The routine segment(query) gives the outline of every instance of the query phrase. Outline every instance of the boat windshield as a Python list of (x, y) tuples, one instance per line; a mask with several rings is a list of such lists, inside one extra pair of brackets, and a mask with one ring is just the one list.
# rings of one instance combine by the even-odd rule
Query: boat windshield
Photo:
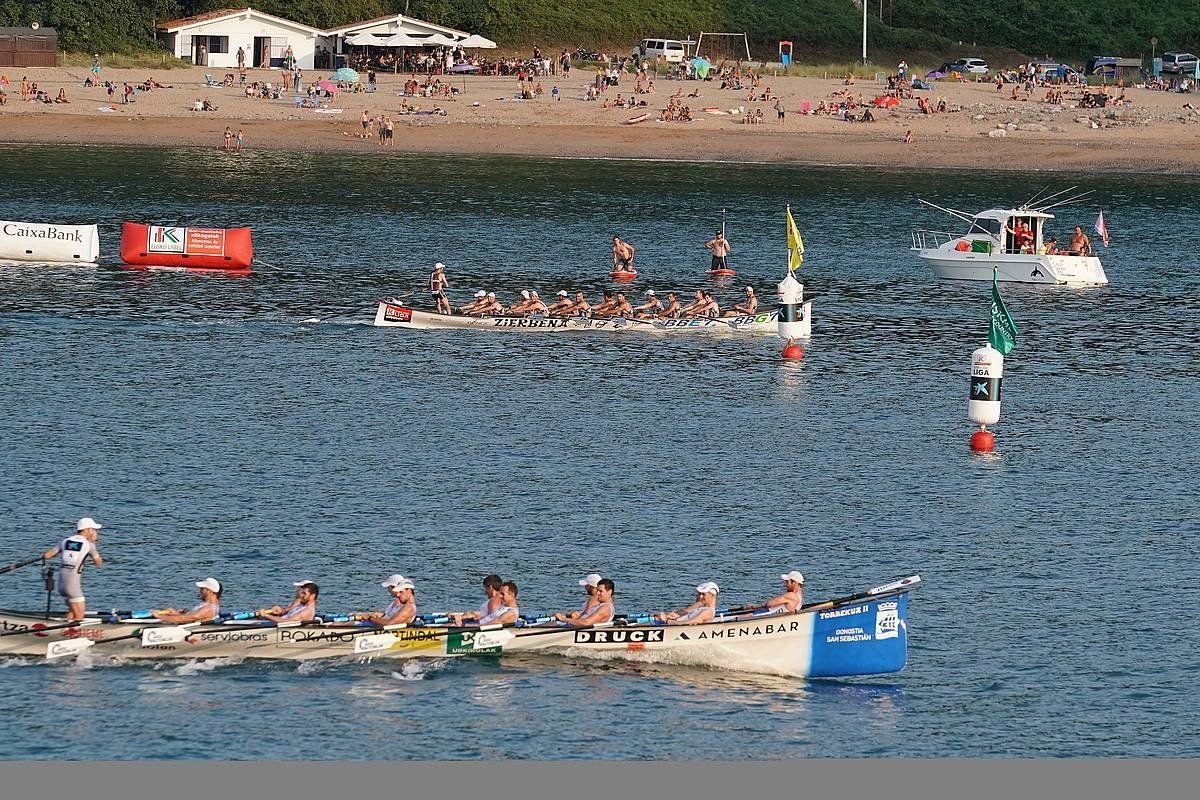
[(974, 218), (968, 233), (983, 233), (998, 237), (1002, 228), (1001, 222), (999, 220), (987, 218)]

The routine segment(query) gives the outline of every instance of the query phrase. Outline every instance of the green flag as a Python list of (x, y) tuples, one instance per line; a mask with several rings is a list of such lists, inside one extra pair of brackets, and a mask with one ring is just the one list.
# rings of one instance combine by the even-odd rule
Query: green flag
[(1015, 324), (1005, 306), (999, 292), (996, 273), (994, 270), (993, 279), (993, 287), (991, 307), (991, 318), (988, 338), (991, 345), (1003, 355), (1007, 356), (1014, 347), (1018, 332)]

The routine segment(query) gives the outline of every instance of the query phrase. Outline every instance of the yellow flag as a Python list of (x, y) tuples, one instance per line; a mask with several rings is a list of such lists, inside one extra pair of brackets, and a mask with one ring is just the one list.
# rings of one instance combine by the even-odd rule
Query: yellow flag
[(787, 236), (789, 253), (788, 262), (789, 271), (795, 271), (801, 264), (803, 260), (804, 245), (802, 239), (792, 215), (789, 206), (787, 209)]

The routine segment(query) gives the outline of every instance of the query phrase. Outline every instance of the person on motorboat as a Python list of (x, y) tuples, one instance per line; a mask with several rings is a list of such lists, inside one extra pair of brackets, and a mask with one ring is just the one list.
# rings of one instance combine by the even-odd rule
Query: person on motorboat
[(666, 305), (657, 315), (659, 319), (676, 319), (681, 316), (682, 310), (676, 295), (674, 292), (668, 292)]
[(1044, 255), (1055, 255), (1059, 254), (1059, 250), (1056, 238), (1054, 237), (1050, 237), (1044, 241), (1043, 245), (1039, 248), (1038, 253)]
[(429, 290), (436, 303), (436, 310), (440, 313), (451, 314), (452, 310), (445, 290), (452, 287), (444, 273), (445, 266), (440, 261), (434, 265), (434, 269), (429, 278)]
[(582, 627), (607, 623), (612, 621), (615, 611), (613, 603), (613, 595), (615, 591), (615, 584), (611, 579), (603, 578), (596, 583), (591, 596), (592, 604), (589, 608), (586, 604), (582, 613), (556, 614), (554, 619), (571, 627)]
[(633, 316), (640, 317), (653, 316), (662, 311), (664, 307), (661, 300), (657, 296), (653, 288), (646, 291), (647, 302), (633, 308)]
[(213, 578), (207, 578), (195, 583), (195, 587), (199, 590), (200, 603), (187, 610), (172, 608), (153, 610), (151, 613), (153, 617), (166, 623), (176, 625), (199, 622), (208, 622), (218, 618), (220, 614), (220, 598), (223, 588), (220, 582)]
[(417, 610), (414, 594), (414, 585), (411, 580), (399, 574), (393, 574), (380, 585), (388, 590), (393, 600), (383, 611), (357, 613), (352, 615), (352, 619), (359, 621), (368, 621), (380, 626), (407, 624), (414, 620)]
[(47, 561), (61, 554), (61, 562), (57, 574), (57, 589), (68, 605), (67, 620), (82, 620), (85, 615), (86, 602), (82, 586), (82, 572), (86, 562), (89, 558), (97, 568), (103, 566), (104, 561), (98, 549), (98, 530), (103, 527), (88, 516), (77, 520), (75, 534), (61, 541), (59, 545), (51, 548), (43, 554), (43, 560)]
[(500, 576), (495, 574), (490, 574), (483, 579), (482, 586), (486, 598), (477, 611), (458, 612), (449, 614), (451, 620), (457, 627), (465, 622), (478, 621), (484, 617), (492, 615), (500, 607), (503, 582)]
[(696, 600), (690, 605), (678, 611), (657, 613), (653, 616), (655, 620), (672, 624), (684, 624), (693, 625), (713, 621), (720, 586), (710, 581), (699, 584), (696, 588)]
[(609, 312), (611, 316), (630, 317), (633, 313), (633, 307), (623, 292), (617, 292), (611, 311)]
[(285, 607), (277, 605), (269, 608), (258, 609), (254, 616), (274, 622), (303, 622), (312, 620), (316, 615), (316, 605), (319, 593), (319, 587), (314, 581), (302, 580), (293, 584), (296, 588), (296, 597)]
[(794, 570), (780, 576), (786, 587), (785, 592), (764, 602), (764, 606), (769, 609), (782, 609), (783, 613), (793, 613), (800, 609), (803, 604), (803, 593), (804, 575), (798, 571)]
[(1074, 231), (1071, 237), (1068, 247), (1068, 254), (1078, 256), (1090, 256), (1092, 249), (1089, 237), (1085, 234), (1080, 226), (1075, 226)]
[(475, 309), (479, 307), (487, 298), (487, 292), (483, 290), (477, 290), (473, 296), (474, 299), (460, 306), (456, 311), (460, 314), (471, 314), (475, 313)]
[(745, 302), (735, 305), (733, 311), (726, 311), (722, 316), (731, 317), (742, 315), (752, 315), (757, 312), (758, 300), (752, 287), (747, 286), (744, 291), (745, 297)]
[(557, 300), (546, 308), (547, 313), (551, 315), (565, 315), (574, 304), (574, 300), (571, 299), (569, 293), (565, 290), (559, 290), (556, 294)]
[(1005, 230), (1013, 235), (1014, 240), (1015, 252), (1026, 253), (1032, 252), (1033, 247), (1034, 235), (1029, 225), (1024, 221), (1020, 219), (1016, 219), (1011, 227), (1005, 226)]

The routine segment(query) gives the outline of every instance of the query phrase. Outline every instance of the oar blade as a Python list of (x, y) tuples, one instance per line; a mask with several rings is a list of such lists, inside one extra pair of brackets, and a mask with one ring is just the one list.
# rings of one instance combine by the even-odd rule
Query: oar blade
[(367, 655), (388, 650), (399, 640), (396, 636), (388, 633), (382, 633), (359, 636), (355, 638), (354, 654)]
[(472, 649), (476, 651), (488, 649), (502, 646), (516, 637), (514, 634), (506, 630), (493, 630), (491, 631), (481, 631), (475, 634), (473, 638)]
[(47, 660), (55, 660), (78, 655), (89, 649), (95, 644), (91, 639), (83, 638), (53, 641), (47, 644), (46, 653)]
[(191, 625), (182, 625), (180, 626), (148, 627), (141, 631), (140, 642), (142, 647), (175, 644), (183, 642), (192, 634)]

